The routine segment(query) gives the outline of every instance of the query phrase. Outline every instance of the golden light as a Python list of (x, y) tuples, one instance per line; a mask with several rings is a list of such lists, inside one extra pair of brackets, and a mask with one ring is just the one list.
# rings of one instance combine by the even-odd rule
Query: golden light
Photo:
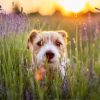
[(23, 7), (23, 12), (28, 13), (26, 14), (31, 13), (38, 12), (42, 15), (51, 15), (55, 13), (56, 11), (60, 11), (63, 15), (70, 15), (74, 13), (72, 12), (77, 13), (85, 13), (89, 11), (96, 12), (95, 8), (98, 7), (96, 8), (100, 8), (100, 0), (0, 0), (0, 4), (2, 9), (5, 11), (7, 12), (5, 13), (11, 13), (13, 10), (12, 3), (13, 1), (16, 5), (17, 2), (19, 9), (22, 7)]
[(86, 1), (84, 0), (59, 0), (59, 2), (58, 2), (60, 7), (64, 9), (66, 11), (74, 12), (77, 13), (83, 10), (86, 4)]

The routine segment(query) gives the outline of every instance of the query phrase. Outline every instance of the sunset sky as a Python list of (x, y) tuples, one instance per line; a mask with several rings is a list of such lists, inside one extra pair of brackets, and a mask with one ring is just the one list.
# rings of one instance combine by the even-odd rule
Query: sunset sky
[(2, 6), (2, 10), (3, 9), (8, 13), (12, 12), (12, 2), (13, 2), (18, 5), (19, 9), (22, 7), (23, 7), (23, 10), (25, 13), (38, 12), (42, 15), (51, 15), (57, 10), (58, 10), (63, 14), (69, 14), (71, 12), (76, 12), (74, 13), (83, 12), (88, 12), (86, 11), (90, 10), (95, 12), (94, 8), (96, 7), (100, 8), (100, 0), (0, 0), (0, 5)]

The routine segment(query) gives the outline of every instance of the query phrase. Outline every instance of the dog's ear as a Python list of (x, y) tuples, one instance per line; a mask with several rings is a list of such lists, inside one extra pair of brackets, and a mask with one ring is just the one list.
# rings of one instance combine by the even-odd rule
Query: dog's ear
[(30, 49), (33, 47), (33, 42), (37, 35), (38, 31), (36, 30), (32, 30), (30, 33), (30, 34), (28, 38), (27, 44), (27, 48)]
[(67, 44), (68, 37), (68, 33), (66, 31), (62, 30), (57, 32), (60, 34), (61, 34), (64, 39), (65, 43)]

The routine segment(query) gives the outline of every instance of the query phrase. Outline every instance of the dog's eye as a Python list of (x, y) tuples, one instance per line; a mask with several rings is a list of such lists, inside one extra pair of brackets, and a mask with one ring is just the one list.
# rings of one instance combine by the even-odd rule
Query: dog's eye
[(37, 42), (38, 47), (39, 46), (42, 46), (43, 44), (43, 40), (41, 40)]
[(55, 43), (57, 47), (59, 47), (63, 44), (61, 42), (57, 40)]

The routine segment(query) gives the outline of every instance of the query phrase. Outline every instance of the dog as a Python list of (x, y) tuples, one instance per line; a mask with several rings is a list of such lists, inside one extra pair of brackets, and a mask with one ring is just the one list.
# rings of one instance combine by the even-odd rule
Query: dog
[(35, 72), (40, 74), (38, 75), (37, 73), (36, 77), (37, 75), (37, 80), (39, 80), (43, 79), (44, 73), (48, 70), (43, 66), (45, 66), (45, 62), (47, 62), (48, 67), (53, 70), (57, 70), (59, 67), (61, 74), (62, 78), (64, 78), (66, 72), (65, 72), (67, 61), (67, 47), (66, 49), (67, 44), (67, 40), (68, 36), (67, 32), (63, 31), (64, 30), (60, 31), (46, 31), (32, 30), (29, 35), (28, 38), (27, 44), (27, 48), (28, 48), (31, 54), (33, 67), (32, 69), (35, 69), (36, 66), (39, 70), (38, 70)]

